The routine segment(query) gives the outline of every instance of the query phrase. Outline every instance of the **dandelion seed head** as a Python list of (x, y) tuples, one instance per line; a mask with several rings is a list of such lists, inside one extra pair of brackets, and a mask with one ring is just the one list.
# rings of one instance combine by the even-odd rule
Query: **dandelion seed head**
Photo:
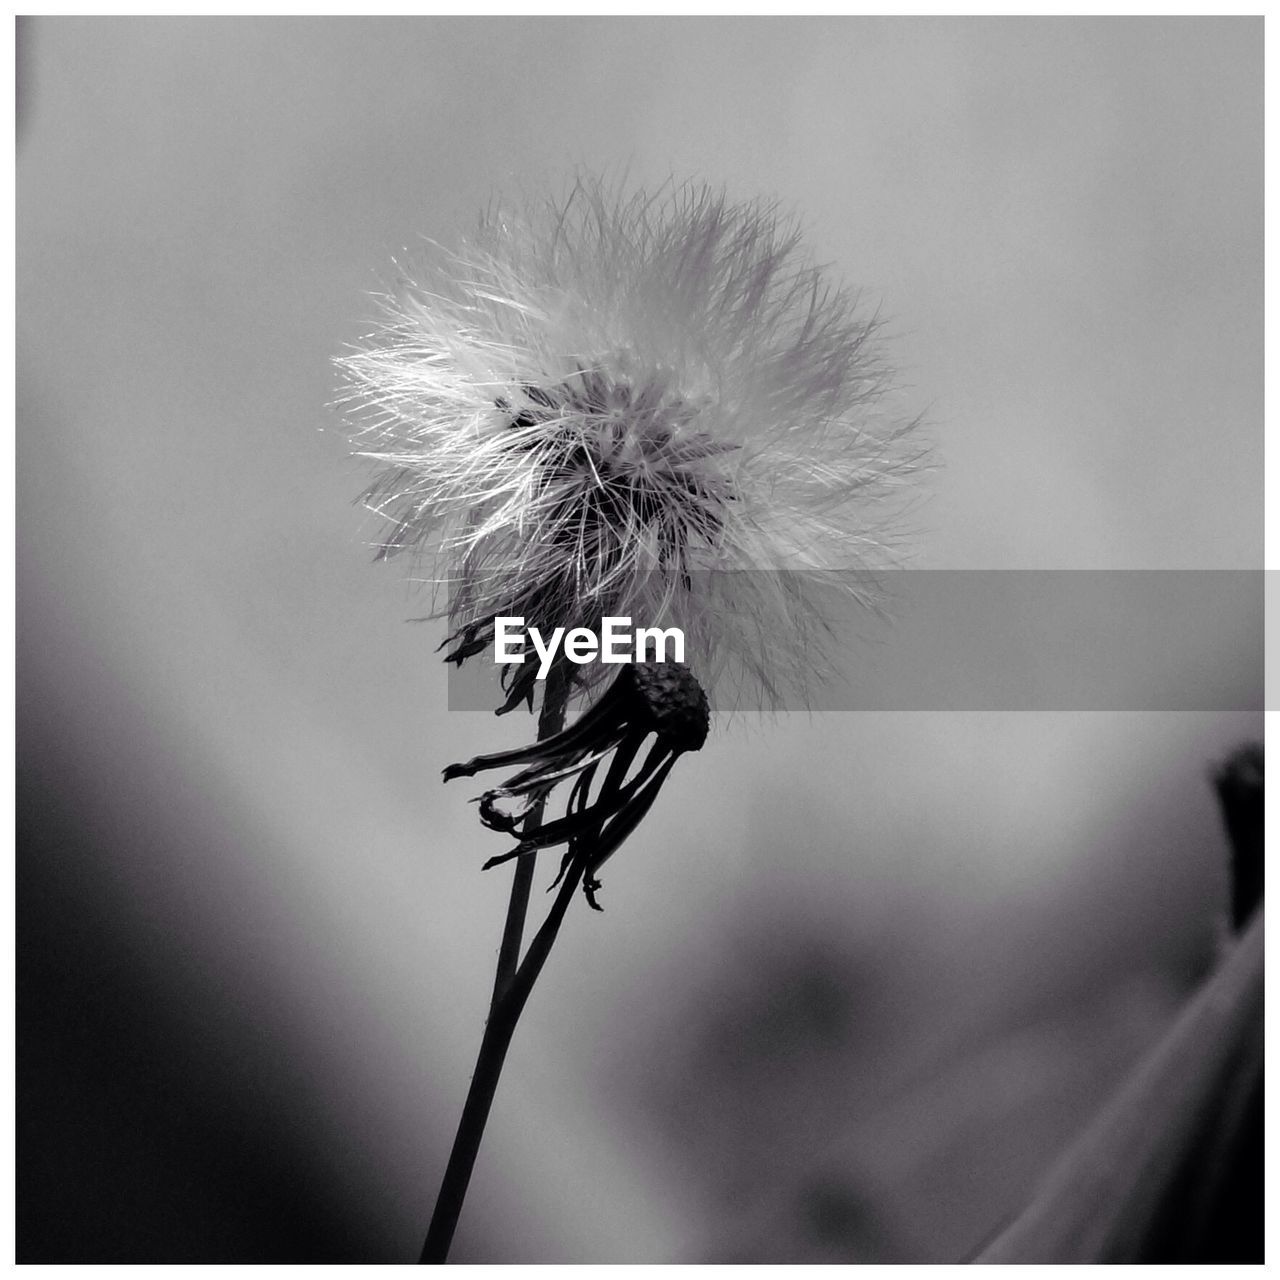
[(767, 202), (735, 203), (703, 184), (670, 185), (648, 194), (580, 176), (565, 196), (491, 206), (472, 236), (450, 251), (433, 245), (382, 297), (377, 331), (339, 361), (359, 452), (378, 466), (363, 500), (388, 523), (379, 555), (413, 554), (431, 564), (431, 579), (446, 588), (452, 659), (466, 661), (491, 645), (495, 616), (522, 616), (531, 627), (598, 627), (603, 616), (631, 616), (636, 626), (682, 627), (688, 658), (706, 684), (762, 705), (782, 705), (820, 681), (836, 638), (821, 600), (820, 571), (879, 569), (892, 562), (894, 500), (921, 456), (907, 422), (893, 416), (876, 320), (805, 255), (797, 225)]

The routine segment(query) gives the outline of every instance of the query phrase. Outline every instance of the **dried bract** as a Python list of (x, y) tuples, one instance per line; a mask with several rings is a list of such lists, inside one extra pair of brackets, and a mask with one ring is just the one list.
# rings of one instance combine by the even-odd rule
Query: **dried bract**
[[(445, 781), (488, 769), (516, 765), (527, 766), (503, 785), (479, 796), (481, 821), (491, 829), (523, 836), (513, 849), (486, 862), (485, 869), (543, 848), (566, 844), (560, 877), (577, 861), (583, 873), (583, 889), (591, 906), (600, 909), (594, 893), (601, 887), (594, 874), (643, 820), (679, 756), (702, 748), (709, 730), (709, 709), (705, 693), (688, 668), (680, 663), (645, 663), (626, 666), (605, 694), (575, 723), (558, 734), (523, 748), (480, 757), (445, 769)], [(537, 820), (520, 833), (517, 829), (540, 810), (549, 793), (562, 784), (570, 784), (564, 816), (544, 824)], [(646, 742), (652, 740), (648, 752), (633, 773), (632, 768)], [(602, 782), (596, 787), (597, 771), (607, 762)]]

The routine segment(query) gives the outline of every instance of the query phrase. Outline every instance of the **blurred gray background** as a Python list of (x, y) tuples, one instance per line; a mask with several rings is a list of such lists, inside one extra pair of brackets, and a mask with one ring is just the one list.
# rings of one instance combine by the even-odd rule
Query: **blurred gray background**
[[(370, 566), (374, 525), (352, 504), (365, 476), (332, 412), (332, 355), (363, 332), (391, 256), (466, 229), (488, 196), (586, 166), (723, 183), (734, 196), (774, 195), (803, 215), (815, 253), (883, 308), (909, 411), (926, 413), (942, 464), (918, 515), (922, 568), (1260, 569), (1262, 564), (1262, 20), (56, 19), (20, 22), (18, 206), (19, 743), (19, 1260), (38, 1261), (406, 1261), (416, 1256), (478, 1044), (509, 874), (478, 869), (496, 848), (461, 791), (438, 785), (444, 764), (522, 741), (530, 726), (445, 710), (445, 673), (402, 566)], [(1225, 896), (1225, 845), (1205, 770), (1262, 723), (1254, 713), (916, 713), (738, 716), (676, 771), (649, 821), (608, 868), (603, 917), (575, 906), (515, 1040), (457, 1242), (458, 1261), (939, 1260), (959, 1257), (992, 1229), (1162, 1027), (1215, 954)]]

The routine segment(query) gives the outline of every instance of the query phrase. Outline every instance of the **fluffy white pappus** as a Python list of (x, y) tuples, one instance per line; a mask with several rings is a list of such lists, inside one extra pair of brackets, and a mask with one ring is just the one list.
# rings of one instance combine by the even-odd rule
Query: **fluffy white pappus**
[[(829, 606), (889, 564), (904, 483), (923, 457), (909, 422), (892, 416), (877, 321), (806, 256), (797, 225), (768, 202), (734, 203), (702, 184), (670, 185), (650, 194), (579, 176), (566, 196), (491, 207), (472, 236), (451, 252), (434, 246), (383, 296), (379, 328), (338, 361), (358, 452), (379, 465), (363, 501), (390, 523), (379, 554), (417, 553), (430, 561), (432, 581), (447, 588), (450, 658), (460, 662), (490, 646), (494, 616), (521, 616), (542, 629), (598, 625), (601, 616), (630, 616), (636, 626), (680, 626), (686, 636), (686, 658), (721, 705), (796, 706), (830, 673), (832, 654), (850, 640)], [(611, 668), (590, 665), (575, 674), (610, 676)]]

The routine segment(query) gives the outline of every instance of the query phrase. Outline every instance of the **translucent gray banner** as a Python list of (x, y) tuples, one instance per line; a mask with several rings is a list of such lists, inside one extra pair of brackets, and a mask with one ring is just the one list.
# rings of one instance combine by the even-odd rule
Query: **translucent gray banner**
[[(907, 570), (874, 576), (851, 573), (795, 574), (787, 587), (820, 595), (839, 641), (826, 649), (835, 668), (816, 696), (783, 695), (781, 709), (848, 711), (1261, 711), (1264, 706), (1264, 572), (1259, 570), (1082, 571), (1078, 570)], [(502, 701), (492, 646), (449, 673), (449, 709), (493, 711)], [(740, 683), (729, 677), (708, 687), (713, 707), (722, 711), (752, 706)], [(715, 584), (722, 591), (748, 575), (719, 574)], [(853, 593), (877, 600), (879, 613), (855, 605)], [(686, 660), (707, 684), (696, 650)]]

